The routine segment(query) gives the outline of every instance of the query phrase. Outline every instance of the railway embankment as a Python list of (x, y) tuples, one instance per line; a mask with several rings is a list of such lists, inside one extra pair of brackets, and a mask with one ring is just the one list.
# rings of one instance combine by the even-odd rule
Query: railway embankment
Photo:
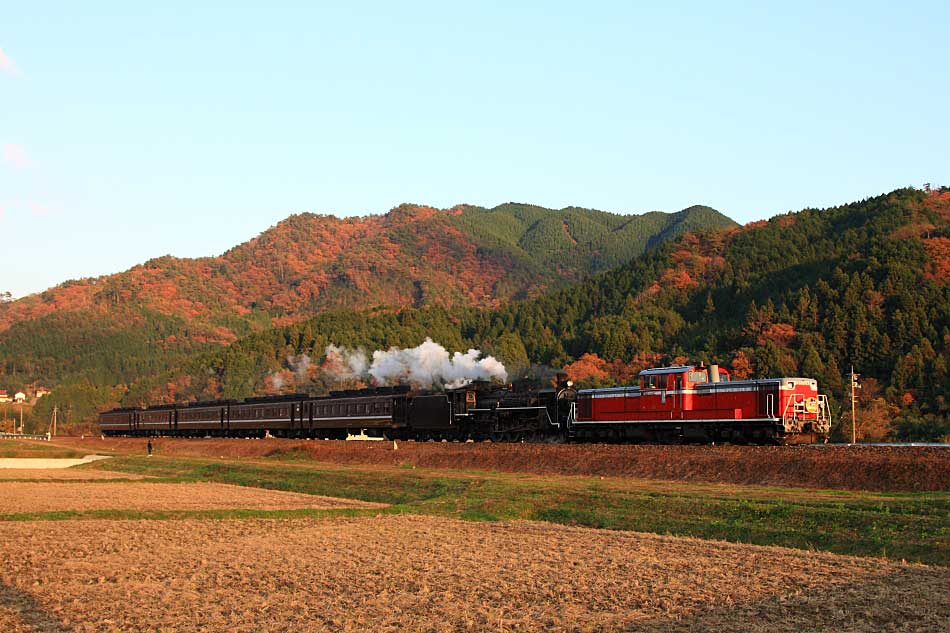
[[(950, 490), (950, 448), (921, 446), (675, 446), (583, 444), (539, 444), (400, 442), (360, 442), (270, 439), (190, 439), (152, 438), (156, 454), (167, 456), (309, 461), (353, 465), (380, 465), (461, 470), (478, 470), (542, 474), (619, 477), (677, 481), (888, 492), (937, 491)], [(85, 438), (55, 438), (53, 444), (100, 453), (146, 454), (145, 438)]]

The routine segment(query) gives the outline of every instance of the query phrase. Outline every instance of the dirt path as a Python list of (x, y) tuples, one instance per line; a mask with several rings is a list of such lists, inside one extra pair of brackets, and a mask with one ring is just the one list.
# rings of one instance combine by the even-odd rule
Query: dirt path
[(473, 523), (430, 517), (386, 515), (377, 518), (219, 521), (73, 521), (68, 524), (69, 539), (64, 539), (62, 522), (0, 523), (0, 631), (66, 630), (95, 631), (163, 630), (172, 631), (547, 631), (718, 631), (881, 630), (936, 631), (950, 622), (950, 570), (782, 549), (652, 535), (565, 527), (533, 522)]
[(14, 469), (0, 470), (0, 481), (27, 480), (47, 480), (80, 481), (87, 480), (120, 479), (136, 480), (145, 478), (141, 475), (103, 470), (95, 470), (67, 468), (63, 469)]
[(106, 482), (89, 484), (57, 482), (9, 482), (0, 482), (0, 513), (9, 514), (60, 511), (107, 510), (116, 509), (140, 511), (235, 509), (280, 510), (292, 509), (381, 508), (382, 504), (214, 483), (182, 483)]
[(96, 455), (88, 455), (80, 459), (66, 458), (0, 458), (0, 469), (63, 469), (105, 459), (110, 459), (110, 456)]

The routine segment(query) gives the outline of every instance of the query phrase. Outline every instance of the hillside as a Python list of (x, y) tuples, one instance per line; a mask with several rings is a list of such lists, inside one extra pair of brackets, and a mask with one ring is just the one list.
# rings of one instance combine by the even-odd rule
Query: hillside
[(529, 205), (507, 204), (492, 209), (464, 206), (446, 210), (404, 204), (383, 215), (346, 218), (306, 213), (292, 216), (257, 237), (217, 257), (181, 259), (168, 256), (154, 259), (115, 275), (67, 282), (38, 294), (0, 305), (0, 388), (38, 380), (48, 385), (81, 379), (95, 385), (124, 384), (177, 366), (192, 354), (228, 344), (250, 333), (306, 319), (327, 310), (400, 309), (410, 307), (468, 305), (496, 307), (558, 287), (620, 264), (671, 237), (699, 227), (712, 228), (735, 226), (731, 220), (707, 207), (694, 207), (672, 214), (658, 213), (630, 216), (577, 208), (554, 210)]
[(950, 436), (950, 190), (901, 190), (859, 202), (822, 210), (808, 209), (730, 231), (687, 233), (617, 269), (535, 299), (492, 310), (445, 310), (438, 307), (383, 314), (332, 312), (304, 322), (247, 337), (219, 352), (201, 357), (179, 371), (134, 386), (124, 400), (135, 405), (169, 397), (240, 397), (274, 387), (265, 378), (282, 371), (286, 389), (325, 389), (320, 374), (292, 372), (294, 359), (303, 353), (318, 361), (329, 343), (374, 349), (415, 345), (428, 335), (453, 350), (473, 345), (500, 357), (512, 371), (543, 372), (537, 365), (564, 367), (583, 384), (608, 384), (630, 380), (640, 368), (654, 364), (702, 359), (731, 366), (735, 376), (802, 375), (817, 377), (839, 406), (838, 425), (845, 391), (844, 375), (852, 364), (862, 376), (859, 435), (867, 439), (938, 439)]

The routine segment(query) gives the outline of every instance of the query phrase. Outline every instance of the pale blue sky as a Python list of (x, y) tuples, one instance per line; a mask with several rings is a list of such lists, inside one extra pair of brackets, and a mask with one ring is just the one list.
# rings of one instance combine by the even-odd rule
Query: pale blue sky
[(489, 206), (516, 200), (554, 207), (579, 205), (626, 213), (708, 204), (743, 222), (801, 208), (841, 203), (922, 182), (950, 183), (949, 3), (790, 3), (767, 9), (760, 3), (662, 3), (664, 8), (641, 8), (632, 2), (467, 3), (463, 9), (444, 3), (262, 3), (236, 8), (234, 3), (43, 2), (9, 2), (0, 10), (0, 288), (21, 296), (72, 278), (118, 271), (152, 257), (214, 255), (257, 234), (293, 212), (309, 211), (347, 215), (383, 212), (404, 201), (446, 206), (464, 202)]

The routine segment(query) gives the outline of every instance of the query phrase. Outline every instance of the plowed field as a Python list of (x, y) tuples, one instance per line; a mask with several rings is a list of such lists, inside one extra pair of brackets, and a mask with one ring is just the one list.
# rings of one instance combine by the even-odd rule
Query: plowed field
[[(399, 442), (397, 451), (390, 442), (309, 441), (305, 440), (185, 439), (153, 439), (157, 454), (240, 458), (289, 457), (345, 464), (413, 465), (418, 467), (484, 470), (546, 474), (621, 476), (651, 479), (876, 491), (925, 491), (946, 490), (950, 481), (950, 449), (929, 447), (835, 446), (794, 446), (790, 447), (722, 446), (579, 445)], [(118, 451), (145, 455), (145, 440), (124, 438), (97, 439), (59, 438), (57, 444), (92, 452)]]
[(420, 516), (383, 516), (374, 518), (135, 521), (18, 522), (0, 525), (0, 631), (320, 631), (656, 631), (941, 630), (950, 620), (950, 574), (948, 570), (776, 548), (532, 523), (474, 523)]
[(116, 510), (147, 511), (239, 509), (272, 510), (360, 508), (382, 508), (383, 504), (215, 483), (183, 483), (105, 482), (90, 484), (43, 482), (0, 482), (0, 512), (7, 514), (59, 511)]

